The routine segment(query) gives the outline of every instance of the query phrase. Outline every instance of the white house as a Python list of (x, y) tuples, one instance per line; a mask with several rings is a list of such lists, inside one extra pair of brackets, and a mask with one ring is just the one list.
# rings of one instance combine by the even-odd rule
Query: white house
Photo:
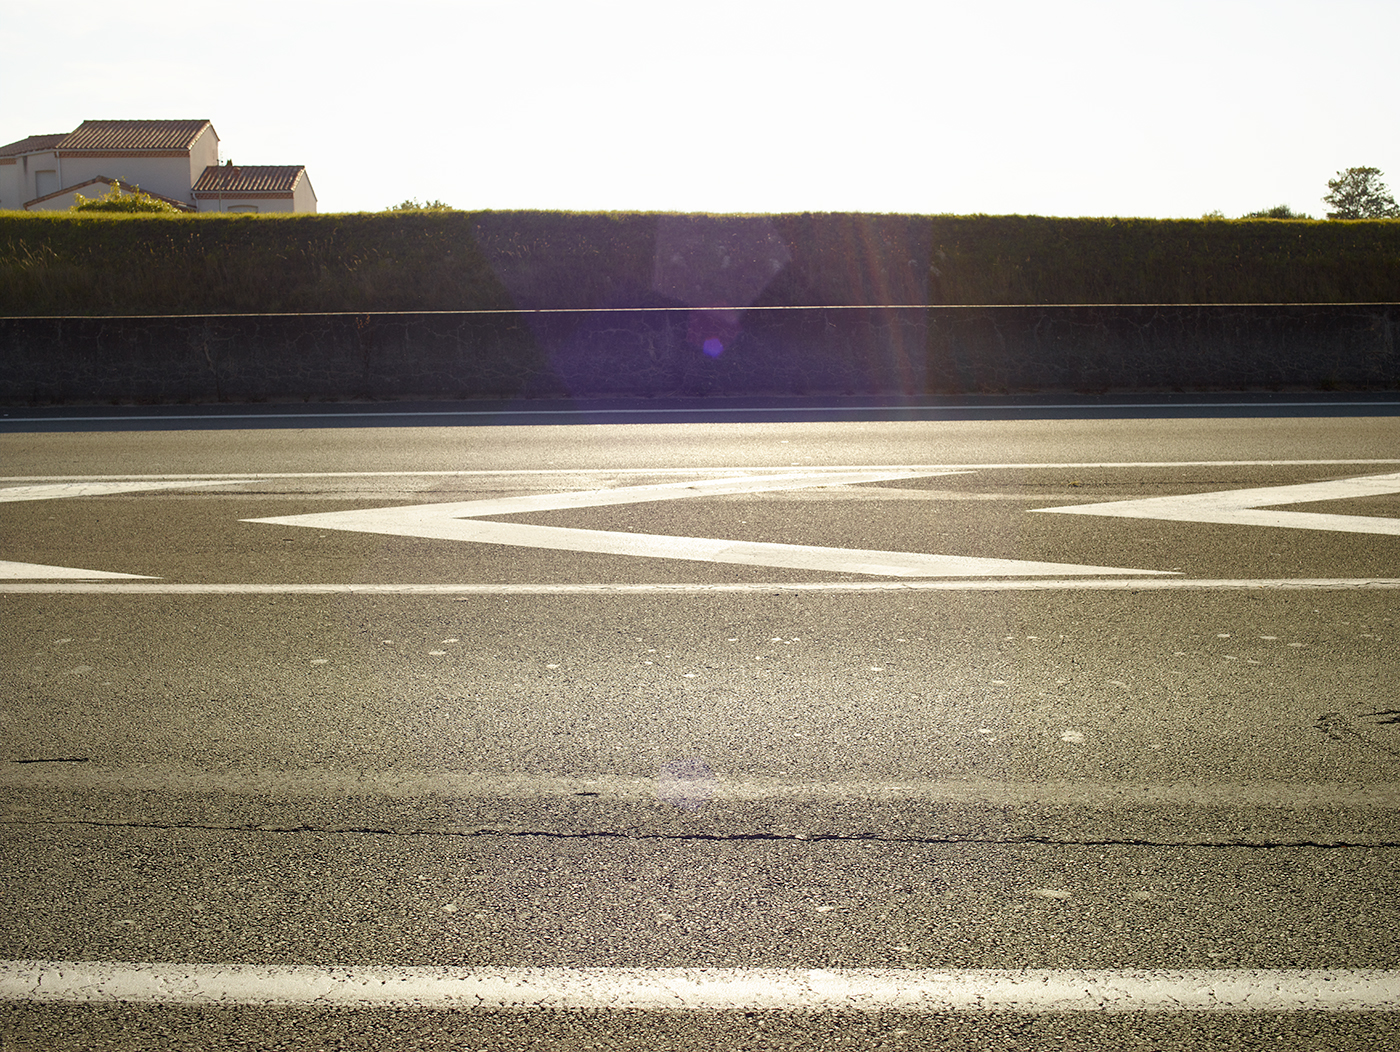
[(0, 148), (0, 209), (21, 209), (27, 201), (47, 196), (59, 189), (57, 152), (55, 148), (67, 133), (30, 136)]
[(199, 212), (316, 212), (316, 200), (303, 166), (239, 166), (229, 165), (207, 167), (191, 189)]
[(209, 120), (129, 120), (125, 121), (84, 121), (74, 132), (32, 136), (0, 148), (0, 209), (67, 210), (74, 202), (74, 195), (101, 197), (117, 180), (192, 211), (316, 211), (316, 197), (301, 166), (218, 166), (218, 136)]

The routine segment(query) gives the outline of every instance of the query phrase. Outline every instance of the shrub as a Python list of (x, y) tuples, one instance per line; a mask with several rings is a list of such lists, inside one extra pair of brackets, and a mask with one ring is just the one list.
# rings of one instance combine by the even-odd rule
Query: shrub
[(1241, 218), (1250, 219), (1290, 219), (1311, 220), (1311, 216), (1293, 211), (1287, 204), (1280, 204), (1268, 209), (1248, 213)]
[(105, 195), (90, 199), (76, 193), (71, 211), (84, 212), (156, 213), (180, 213), (181, 209), (167, 202), (140, 191), (139, 186), (125, 187), (117, 180)]
[(416, 211), (439, 212), (456, 211), (453, 207), (442, 201), (435, 199), (422, 204), (415, 199), (407, 199), (398, 204), (387, 207), (385, 212), (412, 212)]

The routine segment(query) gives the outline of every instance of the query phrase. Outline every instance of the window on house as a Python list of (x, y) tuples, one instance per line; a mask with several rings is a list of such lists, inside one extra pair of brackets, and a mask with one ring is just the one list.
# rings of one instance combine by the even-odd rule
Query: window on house
[(57, 174), (56, 170), (35, 170), (36, 197), (42, 197), (59, 189)]
[(254, 205), (230, 205), (226, 210), (233, 213), (258, 213), (258, 206)]

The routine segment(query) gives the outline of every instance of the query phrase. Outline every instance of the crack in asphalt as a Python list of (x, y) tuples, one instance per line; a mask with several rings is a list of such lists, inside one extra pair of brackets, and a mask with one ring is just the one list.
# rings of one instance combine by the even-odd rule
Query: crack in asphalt
[(48, 757), (20, 758), (14, 759), (8, 762), (19, 764), (38, 764), (57, 763), (70, 764), (91, 762), (89, 757), (83, 756), (75, 756), (71, 757)]
[(1093, 847), (1115, 846), (1172, 848), (1319, 849), (1400, 849), (1400, 840), (1338, 841), (1283, 839), (1268, 841), (1230, 839), (1062, 838), (1032, 835), (999, 837), (911, 836), (871, 833), (649, 833), (602, 830), (574, 831), (479, 829), (468, 830), (347, 826), (173, 823), (71, 819), (26, 820), (0, 819), (0, 825), (32, 828), (74, 826), (93, 828), (259, 833), (286, 835), (308, 833), (368, 835), (372, 836), (587, 840), (607, 840), (695, 842), (888, 843), (919, 845), (964, 844), (992, 846), (1033, 844)]

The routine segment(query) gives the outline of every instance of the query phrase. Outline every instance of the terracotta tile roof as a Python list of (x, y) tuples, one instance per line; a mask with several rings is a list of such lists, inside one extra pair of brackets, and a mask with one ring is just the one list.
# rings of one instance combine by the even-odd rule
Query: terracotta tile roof
[(304, 165), (274, 166), (225, 165), (206, 167), (193, 188), (193, 192), (218, 192), (229, 194), (245, 192), (292, 191), (305, 173)]
[(32, 135), (13, 143), (0, 147), (0, 157), (18, 156), (25, 153), (52, 149), (69, 133), (56, 133), (43, 135)]
[(61, 139), (57, 145), (60, 150), (189, 150), (205, 128), (210, 127), (209, 120), (115, 120), (111, 121), (85, 121), (74, 131)]

